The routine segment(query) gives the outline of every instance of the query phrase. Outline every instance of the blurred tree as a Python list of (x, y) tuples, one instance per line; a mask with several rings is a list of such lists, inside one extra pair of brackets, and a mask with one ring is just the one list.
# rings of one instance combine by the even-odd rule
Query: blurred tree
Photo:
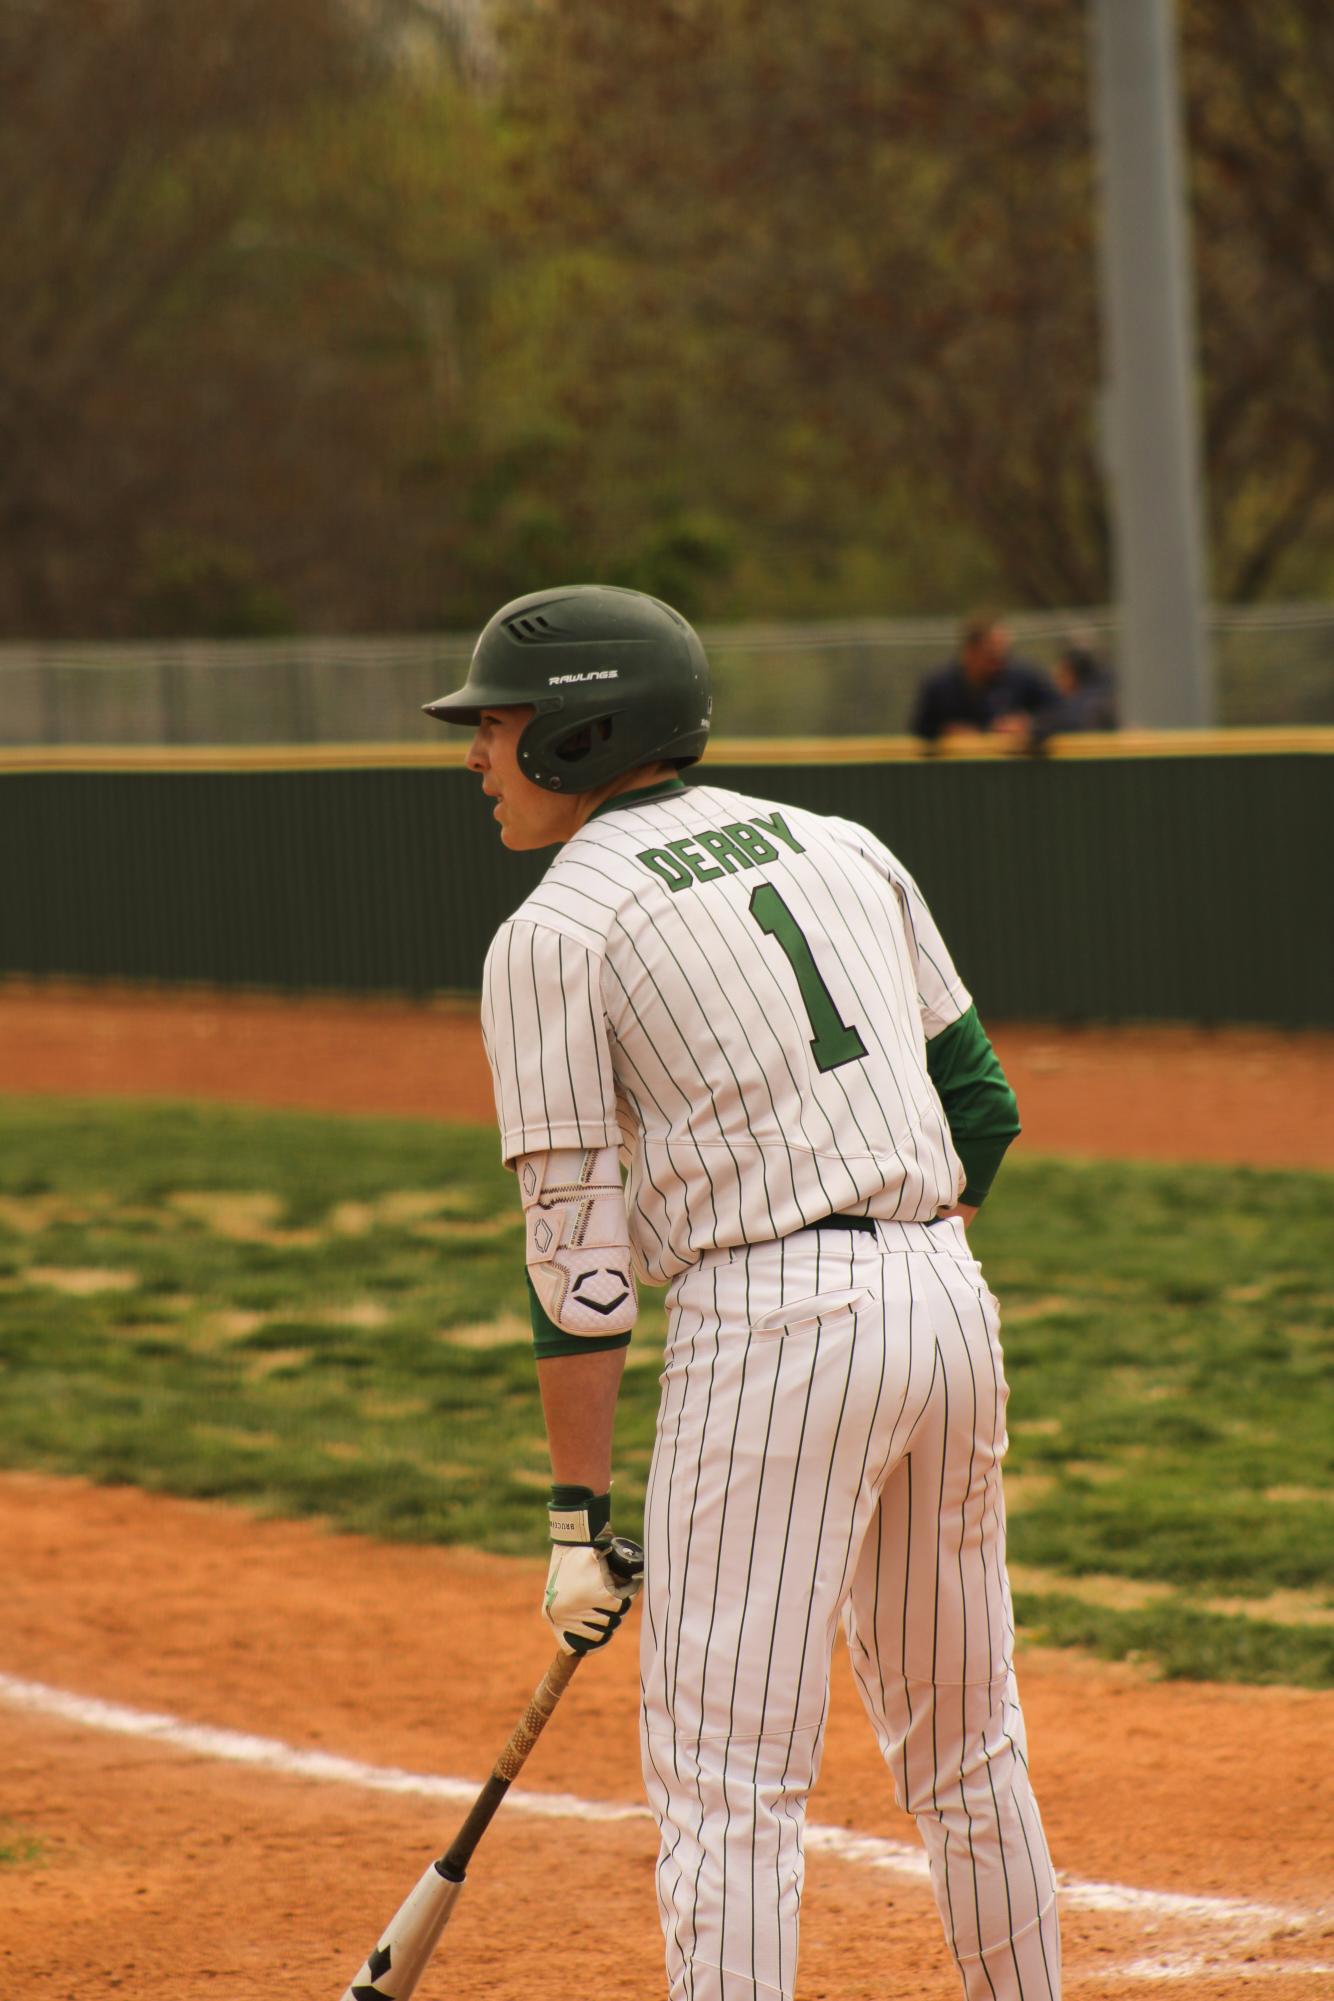
[[(567, 360), (567, 408), (594, 382), (604, 402), (634, 394), (627, 357), (652, 347), (658, 374), (684, 356), (691, 408), (677, 415), (677, 434), (701, 439), (687, 498), (739, 519), (779, 568), (784, 540), (815, 571), (890, 494), (889, 516), (937, 543), (958, 545), (961, 527), (988, 550), (1005, 593), (1030, 605), (1095, 602), (1108, 592), (1104, 484), (1099, 452), (1096, 216), (1084, 10), (1051, 0), (1009, 9), (992, 0), (846, 0), (816, 11), (795, 0), (643, 0), (634, 9), (508, 0), (509, 88), (530, 217), (556, 251), (601, 255), (614, 318), (594, 314), (573, 332), (585, 374)], [(1325, 0), (1280, 0), (1263, 11), (1188, 0), (1185, 71), (1196, 138), (1197, 240), (1217, 589), (1253, 596), (1300, 538), (1321, 532), (1329, 552), (1330, 371), (1334, 356), (1329, 300), (1334, 17)], [(641, 413), (632, 433), (643, 465), (650, 431)]]
[(287, 635), (296, 629), (291, 605), (259, 575), (254, 558), (247, 551), (167, 534), (149, 541), (134, 602), (136, 632), (147, 636), (207, 635), (222, 638), (269, 637)]
[(204, 12), (162, 0), (5, 0), (0, 9), (0, 423), (0, 621), (10, 629), (48, 632), (99, 626), (96, 602), (123, 603), (137, 520), (147, 509), (169, 518), (180, 468), (161, 452), (163, 412), (186, 422), (194, 384), (177, 373), (160, 335), (221, 252), (254, 193), (256, 164), (276, 123), (322, 93), (347, 93), (363, 80), (366, 52), (338, 0), (214, 0)]
[(448, 9), (402, 0), (214, 0), (204, 23), (173, 0), (71, 0), (68, 6), (0, 1), (0, 323), (0, 630), (40, 633), (155, 631), (238, 633), (300, 625), (393, 626), (472, 614), (465, 549), (479, 386), (474, 371), (493, 281), (510, 255), (487, 204), (492, 133), (484, 105), (460, 73), (470, 40)]
[[(1091, 603), (1108, 590), (1098, 411), (1095, 216), (1084, 12), (1061, 1), (847, 0), (828, 10), (789, 0), (282, 0), (213, 0), (203, 14), (169, 0), (0, 0), (0, 631), (42, 633), (469, 625), (536, 578), (598, 574), (658, 590), (701, 615), (954, 609), (966, 602)], [(1265, 10), (1183, 0), (1216, 589), (1228, 596), (1334, 584), (1334, 20), (1326, 0), (1277, 0)]]
[(1206, 447), (1215, 530), (1215, 570), (1220, 595), (1245, 601), (1296, 574), (1299, 588), (1334, 588), (1334, 114), (1334, 11), (1326, 0), (1283, 0), (1263, 8), (1238, 7), (1223, 0), (1189, 0), (1183, 19), (1201, 269), (1201, 340), (1207, 384)]
[(484, 102), (459, 78), (449, 50), (419, 48), (411, 65), (355, 105), (323, 106), (282, 136), (270, 151), (265, 194), (234, 239), (231, 260), (239, 309), (223, 312), (220, 368), (254, 369), (258, 357), (307, 408), (288, 453), (287, 492), (299, 491), (310, 527), (288, 554), (300, 595), (324, 624), (395, 626), (469, 620), (477, 595), (467, 543), (473, 488), (487, 473), (485, 371), (495, 365), (492, 321), (514, 260), (495, 206), (492, 163), (496, 143)]
[[(1030, 602), (1088, 602), (1103, 589), (1105, 536), (1092, 416), (1096, 367), (1092, 263), (1083, 40), (1062, 0), (1037, 0), (1022, 12), (965, 0), (924, 11), (899, 0), (845, 0), (837, 9), (812, 11), (798, 0), (646, 0), (632, 11), (513, 0), (508, 12), (509, 92), (532, 221), (565, 254), (600, 252), (624, 301), (610, 326), (589, 319), (573, 333), (603, 402), (628, 393), (619, 353), (656, 349), (658, 373), (688, 356), (672, 430), (687, 446), (693, 505), (713, 504), (767, 551), (772, 568), (833, 566), (876, 516), (955, 545), (970, 534), (992, 552), (994, 580)], [(642, 466), (650, 433), (641, 420), (636, 441)]]

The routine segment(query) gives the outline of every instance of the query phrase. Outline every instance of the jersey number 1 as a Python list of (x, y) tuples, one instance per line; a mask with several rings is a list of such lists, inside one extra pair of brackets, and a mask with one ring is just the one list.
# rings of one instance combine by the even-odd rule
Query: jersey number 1
[(749, 910), (762, 931), (775, 938), (793, 968), (813, 1033), (810, 1046), (818, 1069), (823, 1073), (866, 1056), (867, 1051), (857, 1027), (844, 1023), (817, 967), (808, 942), (789, 906), (771, 883), (758, 884), (749, 900)]

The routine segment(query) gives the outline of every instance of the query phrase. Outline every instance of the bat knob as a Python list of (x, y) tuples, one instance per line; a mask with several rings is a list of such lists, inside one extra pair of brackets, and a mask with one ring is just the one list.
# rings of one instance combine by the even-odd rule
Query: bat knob
[(628, 1584), (639, 1584), (642, 1580), (644, 1568), (644, 1551), (642, 1545), (629, 1538), (616, 1536), (608, 1544), (605, 1553), (608, 1566), (619, 1581)]

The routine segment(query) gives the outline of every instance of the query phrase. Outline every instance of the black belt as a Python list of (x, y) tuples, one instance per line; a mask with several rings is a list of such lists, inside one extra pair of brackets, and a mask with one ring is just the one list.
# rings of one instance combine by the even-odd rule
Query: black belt
[(812, 1221), (807, 1227), (818, 1230), (847, 1230), (876, 1235), (876, 1225), (875, 1220), (867, 1216), (844, 1214), (828, 1214)]
[[(820, 1230), (847, 1230), (876, 1235), (876, 1219), (867, 1216), (844, 1214), (828, 1214), (817, 1219), (805, 1227)], [(924, 1227), (931, 1227), (943, 1218), (937, 1216), (925, 1220)]]

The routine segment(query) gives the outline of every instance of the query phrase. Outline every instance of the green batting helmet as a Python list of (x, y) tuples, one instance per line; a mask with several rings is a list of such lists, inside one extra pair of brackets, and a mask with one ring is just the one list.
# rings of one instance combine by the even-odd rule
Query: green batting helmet
[(476, 645), (464, 686), (424, 707), (427, 714), (447, 722), (476, 726), (484, 709), (531, 704), (536, 712), (518, 738), (519, 767), (531, 781), (552, 791), (589, 792), (637, 767), (658, 762), (692, 763), (702, 755), (709, 729), (711, 701), (707, 658), (698, 636), (683, 617), (661, 601), (635, 591), (606, 586), (578, 585), (529, 594), (504, 605), (487, 623)]

